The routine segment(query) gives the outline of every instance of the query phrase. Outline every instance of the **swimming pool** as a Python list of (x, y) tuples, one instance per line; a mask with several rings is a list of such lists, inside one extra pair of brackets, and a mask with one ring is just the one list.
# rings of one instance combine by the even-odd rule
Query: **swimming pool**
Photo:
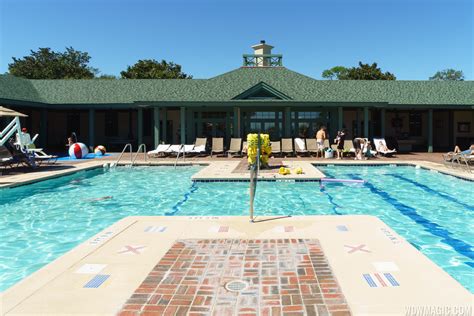
[[(248, 183), (236, 182), (192, 182), (190, 177), (203, 167), (190, 166), (175, 168), (163, 167), (122, 167), (108, 171), (97, 169), (10, 189), (0, 190), (0, 231), (2, 236), (0, 243), (0, 291), (4, 290), (121, 218), (132, 215), (207, 216), (248, 215)], [(337, 178), (366, 179), (365, 185), (329, 183), (321, 187), (318, 182), (259, 182), (255, 207), (257, 215), (277, 215), (364, 214), (377, 216), (445, 270), (472, 292), (474, 288), (474, 256), (472, 247), (474, 226), (474, 183), (437, 173), (408, 166), (325, 166), (320, 168), (327, 176)]]

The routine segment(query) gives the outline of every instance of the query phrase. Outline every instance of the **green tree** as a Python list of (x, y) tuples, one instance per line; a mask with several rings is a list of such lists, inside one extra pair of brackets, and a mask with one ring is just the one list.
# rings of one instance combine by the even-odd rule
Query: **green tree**
[(347, 68), (343, 66), (337, 66), (323, 71), (322, 76), (323, 78), (333, 80), (333, 79), (344, 80), (396, 80), (396, 77), (392, 73), (388, 72), (383, 73), (380, 68), (377, 67), (377, 63), (373, 63), (372, 65), (366, 64), (359, 62), (359, 66), (355, 67)]
[(322, 78), (329, 79), (329, 80), (338, 79), (342, 79), (340, 78), (346, 76), (348, 70), (346, 67), (342, 66), (336, 66), (330, 69), (324, 70), (322, 74)]
[(8, 65), (10, 74), (20, 77), (24, 77), (30, 79), (93, 79), (98, 70), (89, 66), (90, 57), (87, 52), (78, 51), (68, 46), (64, 52), (56, 52), (48, 48), (40, 48), (36, 51), (31, 50), (31, 54), (22, 58), (17, 58), (13, 57), (13, 62)]
[(343, 74), (340, 79), (343, 80), (396, 80), (396, 76), (389, 72), (383, 73), (380, 68), (377, 67), (377, 63), (373, 63), (372, 65), (366, 64), (359, 62), (359, 66), (355, 67), (349, 68), (347, 72)]
[(121, 72), (121, 77), (125, 79), (189, 79), (193, 77), (186, 74), (181, 71), (181, 65), (170, 62), (163, 60), (159, 62), (153, 59), (147, 59), (143, 60), (140, 60), (132, 66), (128, 66), (126, 70)]
[(429, 80), (438, 80), (463, 81), (464, 79), (464, 75), (462, 71), (453, 69), (443, 69), (445, 70), (437, 71), (431, 78), (430, 76)]

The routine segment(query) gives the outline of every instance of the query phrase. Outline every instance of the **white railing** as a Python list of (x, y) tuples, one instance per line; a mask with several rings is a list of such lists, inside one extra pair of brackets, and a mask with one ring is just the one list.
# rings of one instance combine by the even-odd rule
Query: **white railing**
[(131, 165), (133, 166), (141, 150), (143, 151), (144, 156), (144, 160), (146, 163), (147, 159), (147, 149), (145, 144), (140, 144), (132, 160)]
[(0, 133), (0, 146), (4, 145), (10, 138), (10, 137), (14, 135), (15, 132), (19, 133), (21, 132), (21, 128), (20, 124), (19, 117), (15, 117)]
[(174, 166), (175, 170), (176, 169), (179, 158), (179, 157), (182, 149), (183, 151), (183, 163), (185, 160), (185, 148), (183, 144), (181, 144), (178, 150), (177, 156), (176, 159)]
[(129, 143), (125, 145), (121, 153), (118, 158), (114, 164), (115, 166), (118, 165), (118, 164), (122, 158), (124, 154), (127, 149), (128, 148), (129, 148), (130, 158), (130, 164), (131, 166), (133, 162), (132, 159), (132, 145)]

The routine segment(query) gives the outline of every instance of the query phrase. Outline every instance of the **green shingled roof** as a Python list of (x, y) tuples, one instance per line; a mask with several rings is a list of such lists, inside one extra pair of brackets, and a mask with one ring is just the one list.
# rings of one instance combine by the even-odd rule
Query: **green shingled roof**
[[(136, 80), (130, 79), (106, 80), (31, 80), (16, 78), (12, 76), (0, 76), (0, 99), (37, 102), (52, 104), (128, 104), (136, 102), (215, 102), (232, 101), (232, 99), (262, 82), (297, 102), (379, 102), (393, 104), (424, 105), (474, 105), (474, 81), (457, 82), (439, 81), (336, 81), (317, 80), (281, 67), (269, 68), (240, 68), (209, 79), (192, 79)], [(233, 100), (233, 102), (250, 102), (247, 100)], [(280, 99), (271, 102), (282, 102)]]

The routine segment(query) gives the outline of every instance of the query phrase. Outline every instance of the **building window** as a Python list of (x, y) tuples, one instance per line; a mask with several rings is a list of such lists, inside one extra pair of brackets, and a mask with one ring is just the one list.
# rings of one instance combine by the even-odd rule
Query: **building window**
[(253, 119), (275, 119), (275, 112), (253, 112), (250, 114), (250, 118)]
[(106, 111), (105, 114), (105, 120), (104, 129), (105, 127), (104, 135), (107, 137), (111, 137), (118, 136), (118, 113), (119, 112), (111, 110), (113, 111)]
[(409, 115), (409, 136), (413, 136), (415, 137), (422, 136), (422, 116), (421, 112), (410, 112)]

